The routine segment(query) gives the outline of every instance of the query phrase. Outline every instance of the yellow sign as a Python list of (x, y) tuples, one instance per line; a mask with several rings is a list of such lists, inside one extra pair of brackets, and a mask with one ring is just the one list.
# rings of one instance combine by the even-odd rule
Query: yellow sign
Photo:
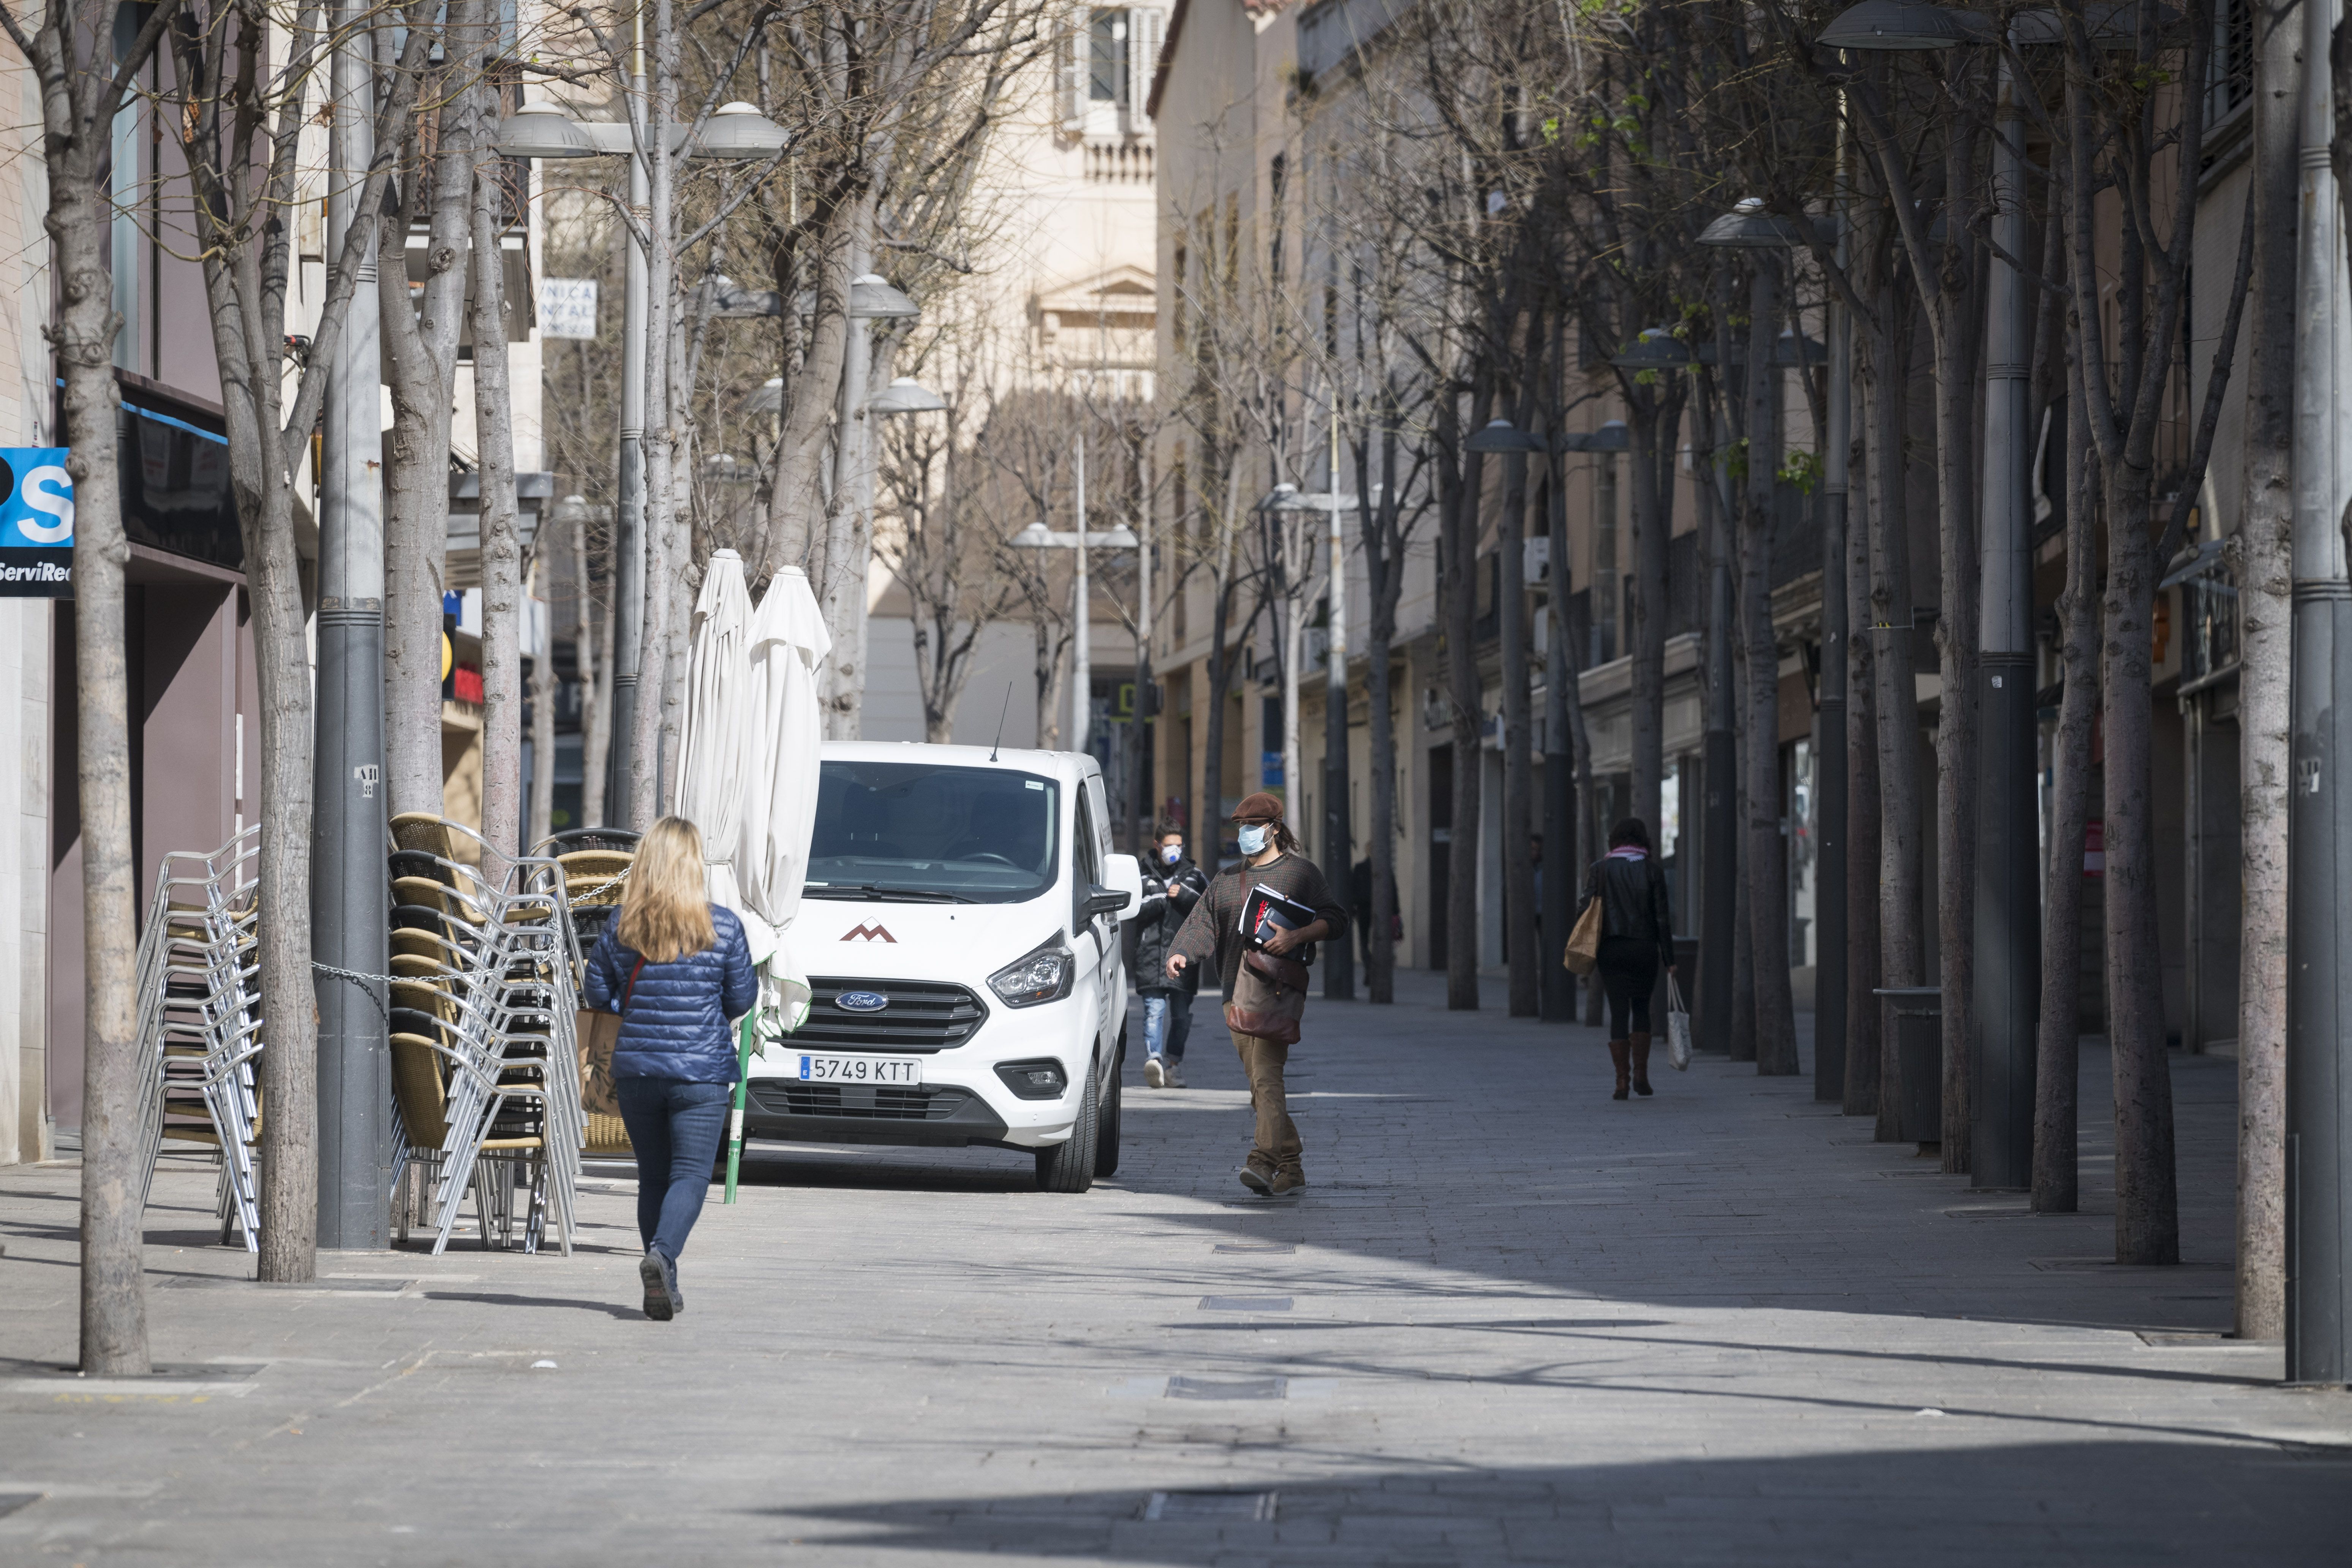
[(452, 642), (446, 631), (440, 638), (440, 679), (446, 681), (449, 679), (454, 664), (454, 649)]

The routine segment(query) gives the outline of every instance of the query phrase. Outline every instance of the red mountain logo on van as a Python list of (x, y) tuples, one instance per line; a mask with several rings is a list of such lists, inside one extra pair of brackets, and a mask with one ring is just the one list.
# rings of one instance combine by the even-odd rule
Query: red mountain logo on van
[(857, 940), (878, 941), (895, 945), (895, 939), (881, 924), (860, 924), (854, 927), (840, 939), (844, 942)]

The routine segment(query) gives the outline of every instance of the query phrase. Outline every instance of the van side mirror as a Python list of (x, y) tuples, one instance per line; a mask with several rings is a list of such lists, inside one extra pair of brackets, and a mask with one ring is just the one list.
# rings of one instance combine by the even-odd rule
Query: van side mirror
[(1127, 910), (1130, 896), (1126, 892), (1098, 884), (1090, 884), (1090, 890), (1082, 907), (1087, 918), (1104, 914), (1121, 914)]
[(1122, 901), (1105, 907), (1105, 910), (1123, 918), (1139, 912), (1143, 900), (1143, 877), (1141, 864), (1134, 855), (1113, 852), (1106, 857), (1103, 873), (1108, 886), (1095, 889), (1096, 893), (1110, 892), (1118, 896)]

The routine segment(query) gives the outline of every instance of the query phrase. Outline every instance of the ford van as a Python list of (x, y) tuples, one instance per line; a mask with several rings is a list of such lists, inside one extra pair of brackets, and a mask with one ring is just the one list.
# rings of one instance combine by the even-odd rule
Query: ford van
[(1041, 1189), (1074, 1194), (1118, 1170), (1127, 999), (1118, 921), (1139, 906), (1142, 873), (1134, 857), (1111, 851), (1109, 801), (1097, 760), (1082, 753), (907, 743), (825, 743), (804, 892), (790, 937), (813, 994), (805, 1024), (751, 1060), (745, 1117), (746, 1135), (777, 1140), (951, 1148), (982, 1145), (1031, 1152)]

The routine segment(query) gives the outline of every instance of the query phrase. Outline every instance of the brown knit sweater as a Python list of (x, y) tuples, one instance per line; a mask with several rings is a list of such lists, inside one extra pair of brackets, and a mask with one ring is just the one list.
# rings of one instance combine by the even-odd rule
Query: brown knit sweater
[[(1216, 875), (1171, 943), (1171, 952), (1183, 954), (1189, 964), (1199, 965), (1213, 957), (1227, 1002), (1234, 994), (1244, 943), (1238, 926), (1243, 904), (1252, 889), (1262, 885), (1315, 910), (1329, 928), (1328, 941), (1343, 938), (1347, 925), (1346, 912), (1332, 897), (1318, 867), (1301, 855), (1290, 852), (1264, 866), (1254, 867), (1243, 862)], [(1285, 955), (1312, 964), (1317, 952), (1311, 942)]]

